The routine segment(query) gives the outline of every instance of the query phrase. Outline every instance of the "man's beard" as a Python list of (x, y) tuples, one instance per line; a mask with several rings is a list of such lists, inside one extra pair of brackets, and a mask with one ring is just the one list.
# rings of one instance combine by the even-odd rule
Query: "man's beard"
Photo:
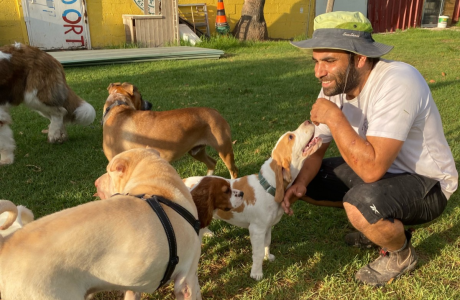
[(343, 93), (348, 93), (354, 89), (358, 86), (360, 81), (360, 77), (358, 73), (354, 64), (354, 59), (351, 59), (349, 63), (348, 78), (347, 77), (347, 69), (343, 72), (337, 74), (337, 76), (333, 76), (336, 82), (336, 86), (327, 88), (323, 88), (324, 95), (329, 96), (334, 96)]

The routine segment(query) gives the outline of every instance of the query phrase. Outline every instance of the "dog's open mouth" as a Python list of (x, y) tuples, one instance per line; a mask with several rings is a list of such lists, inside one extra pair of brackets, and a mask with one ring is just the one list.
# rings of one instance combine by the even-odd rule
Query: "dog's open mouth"
[(312, 136), (312, 137), (305, 147), (302, 151), (302, 156), (307, 156), (313, 153), (313, 152), (317, 150), (312, 151), (314, 147), (315, 146), (319, 143), (321, 142), (321, 138)]

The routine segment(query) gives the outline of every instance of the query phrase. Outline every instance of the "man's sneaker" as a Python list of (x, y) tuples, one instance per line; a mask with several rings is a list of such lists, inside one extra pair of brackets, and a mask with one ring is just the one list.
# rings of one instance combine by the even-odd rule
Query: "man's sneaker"
[(415, 250), (410, 241), (412, 235), (406, 230), (406, 244), (403, 249), (392, 252), (382, 249), (380, 252), (380, 257), (373, 262), (360, 269), (355, 276), (356, 280), (369, 285), (376, 286), (383, 286), (390, 283), (394, 280), (398, 278), (403, 274), (412, 271), (416, 266), (418, 259)]
[(345, 242), (350, 246), (361, 248), (370, 248), (377, 247), (379, 246), (375, 244), (371, 241), (359, 231), (355, 231), (357, 232), (352, 232), (347, 234), (345, 237)]

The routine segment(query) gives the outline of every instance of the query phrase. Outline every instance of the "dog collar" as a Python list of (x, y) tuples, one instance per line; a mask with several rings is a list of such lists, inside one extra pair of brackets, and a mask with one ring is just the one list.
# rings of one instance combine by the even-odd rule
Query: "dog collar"
[(267, 192), (273, 196), (275, 196), (276, 188), (275, 188), (269, 184), (265, 178), (263, 177), (261, 172), (259, 172), (258, 175), (259, 182), (266, 191)]
[(119, 100), (115, 100), (117, 101), (114, 101), (111, 105), (107, 107), (103, 114), (102, 123), (106, 122), (105, 121), (105, 119), (108, 113), (112, 108), (116, 106), (123, 105), (129, 106), (126, 102)]

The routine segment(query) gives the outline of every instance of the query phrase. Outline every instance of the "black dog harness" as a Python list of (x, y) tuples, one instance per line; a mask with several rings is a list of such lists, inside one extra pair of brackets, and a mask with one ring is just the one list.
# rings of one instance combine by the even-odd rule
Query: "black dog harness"
[(177, 245), (174, 231), (169, 219), (164, 210), (160, 204), (160, 202), (168, 206), (174, 210), (186, 220), (195, 230), (198, 236), (200, 228), (200, 221), (195, 219), (195, 217), (187, 210), (181, 206), (174, 202), (165, 198), (160, 196), (154, 195), (146, 199), (144, 198), (145, 194), (141, 195), (135, 195), (133, 196), (145, 200), (155, 212), (158, 216), (162, 224), (167, 236), (169, 247), (169, 260), (166, 271), (163, 278), (160, 283), (157, 289), (164, 285), (167, 281), (168, 282), (175, 269), (175, 268), (179, 261), (179, 257), (177, 255)]

